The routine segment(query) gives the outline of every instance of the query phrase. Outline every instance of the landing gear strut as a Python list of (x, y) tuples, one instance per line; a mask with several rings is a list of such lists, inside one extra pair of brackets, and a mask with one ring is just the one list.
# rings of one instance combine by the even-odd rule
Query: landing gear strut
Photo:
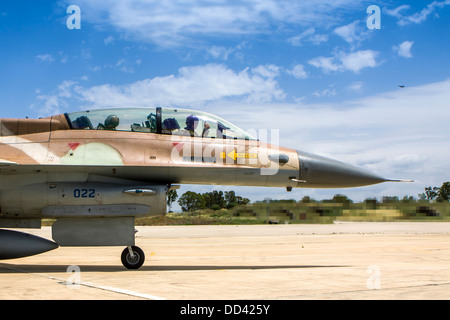
[(121, 255), (121, 259), (124, 266), (129, 269), (139, 269), (143, 264), (145, 260), (145, 255), (143, 251), (143, 250), (138, 247), (134, 246), (127, 246), (123, 251)]

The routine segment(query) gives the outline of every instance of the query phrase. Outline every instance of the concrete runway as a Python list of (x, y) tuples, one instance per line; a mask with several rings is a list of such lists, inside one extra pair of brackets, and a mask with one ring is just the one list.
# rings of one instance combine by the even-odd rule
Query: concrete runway
[[(0, 261), (0, 299), (109, 299), (224, 300), (257, 299), (286, 300), (309, 299), (450, 299), (450, 223), (401, 222), (397, 223), (340, 223), (329, 225), (268, 225), (246, 226), (190, 226), (138, 227), (136, 245), (142, 248), (146, 255), (146, 262), (140, 270), (127, 270), (121, 265), (120, 256), (123, 248), (115, 247), (60, 248), (50, 252), (27, 258)], [(19, 230), (51, 239), (50, 227), (39, 230)]]

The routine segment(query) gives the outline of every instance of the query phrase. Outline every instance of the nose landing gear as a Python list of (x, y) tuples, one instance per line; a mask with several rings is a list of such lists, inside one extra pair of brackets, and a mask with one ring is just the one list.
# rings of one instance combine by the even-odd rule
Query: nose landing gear
[(143, 264), (145, 260), (145, 255), (143, 251), (143, 250), (136, 246), (127, 246), (123, 251), (121, 255), (121, 260), (124, 266), (128, 269), (139, 269)]

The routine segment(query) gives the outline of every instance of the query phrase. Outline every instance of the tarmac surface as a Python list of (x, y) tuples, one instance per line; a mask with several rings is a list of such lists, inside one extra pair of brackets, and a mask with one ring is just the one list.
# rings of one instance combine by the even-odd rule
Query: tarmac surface
[[(144, 250), (147, 259), (139, 270), (126, 270), (120, 262), (121, 247), (64, 247), (39, 255), (17, 259), (0, 261), (0, 300), (57, 299), (107, 299), (122, 300), (126, 299), (175, 300), (242, 300), (362, 299), (450, 299), (450, 222), (349, 223), (343, 222), (329, 225), (270, 225), (137, 227), (136, 244)], [(51, 239), (51, 228), (45, 227), (40, 230), (18, 230)]]

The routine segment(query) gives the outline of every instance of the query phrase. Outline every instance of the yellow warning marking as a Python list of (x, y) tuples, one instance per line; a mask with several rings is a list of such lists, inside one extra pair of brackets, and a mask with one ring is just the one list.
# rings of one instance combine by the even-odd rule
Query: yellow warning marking
[(232, 151), (226, 154), (225, 152), (221, 152), (220, 156), (221, 156), (222, 159), (225, 159), (227, 156), (232, 159), (235, 160), (239, 158), (252, 159), (256, 159), (257, 157), (257, 153), (239, 153), (235, 150)]

